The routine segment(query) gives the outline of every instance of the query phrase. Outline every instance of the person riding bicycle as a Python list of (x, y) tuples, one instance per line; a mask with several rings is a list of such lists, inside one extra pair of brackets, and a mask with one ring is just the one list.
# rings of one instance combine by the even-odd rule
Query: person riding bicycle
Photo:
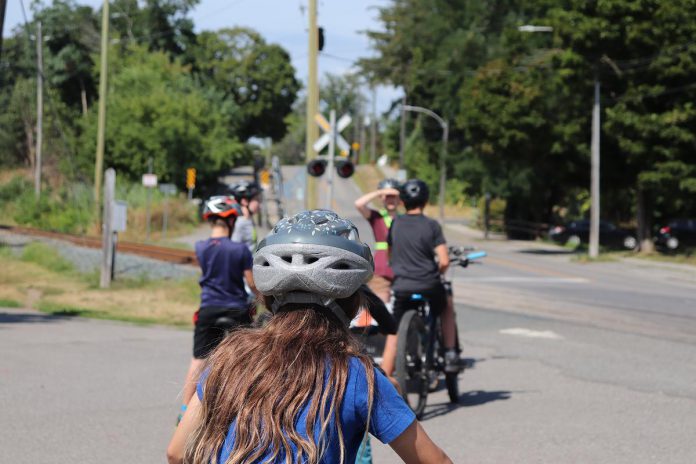
[(237, 219), (231, 239), (232, 241), (244, 243), (253, 253), (257, 243), (257, 233), (253, 218), (254, 214), (258, 213), (260, 206), (260, 197), (263, 191), (260, 185), (255, 181), (251, 181), (243, 180), (232, 186), (230, 190), (232, 194), (240, 205), (243, 215)]
[(453, 308), (447, 304), (447, 295), (441, 279), (449, 266), (449, 259), (447, 245), (440, 225), (434, 220), (424, 215), (423, 211), (429, 199), (429, 190), (427, 184), (419, 179), (410, 179), (400, 187), (400, 197), (406, 209), (406, 213), (395, 218), (389, 231), (387, 241), (389, 245), (390, 261), (394, 274), (394, 282), (392, 288), (395, 296), (394, 307), (394, 317), (398, 322), (408, 306), (411, 295), (415, 293), (421, 294), (430, 302), (431, 310), (440, 317), (445, 348), (445, 372), (457, 372), (459, 368), (459, 356), (455, 348), (455, 324)]
[(235, 327), (247, 325), (252, 322), (252, 315), (248, 303), (248, 295), (244, 285), (244, 279), (252, 292), (257, 293), (252, 274), (252, 254), (245, 245), (229, 240), (237, 219), (241, 214), (241, 208), (234, 198), (227, 196), (213, 196), (204, 204), (203, 217), (211, 226), (210, 238), (195, 243), (195, 251), (202, 273), (199, 283), (201, 290), (201, 300), (199, 309), (194, 316), (193, 357), (190, 364), (183, 390), (183, 411), (196, 390), (195, 386), (203, 361), (222, 340), (227, 332)]
[[(396, 216), (400, 202), (399, 195), (399, 182), (395, 179), (386, 178), (378, 183), (377, 190), (367, 193), (356, 200), (354, 204), (356, 208), (369, 223), (372, 229), (376, 243), (374, 256), (375, 266), (375, 274), (368, 284), (371, 290), (385, 303), (389, 303), (391, 299), (391, 287), (394, 275), (389, 263), (387, 239), (388, 232), (393, 220)], [(381, 367), (390, 378), (394, 373), (394, 361), (396, 353), (396, 335), (387, 335), (383, 352)], [(383, 207), (377, 211), (368, 205), (379, 197)], [(364, 326), (366, 321), (362, 321)]]
[(362, 351), (347, 327), (361, 305), (360, 287), (373, 274), (373, 260), (369, 247), (361, 243), (356, 226), (328, 210), (313, 210), (282, 219), (259, 245), (254, 255), (253, 270), (257, 285), (273, 315), (262, 328), (243, 328), (223, 341), (206, 362), (203, 373), (180, 426), (176, 430), (167, 450), (169, 463), (207, 464), (211, 462), (318, 463), (354, 463), (359, 446), (368, 431), (392, 447), (403, 460), (410, 463), (451, 463), (450, 459), (428, 436), (395, 388)]

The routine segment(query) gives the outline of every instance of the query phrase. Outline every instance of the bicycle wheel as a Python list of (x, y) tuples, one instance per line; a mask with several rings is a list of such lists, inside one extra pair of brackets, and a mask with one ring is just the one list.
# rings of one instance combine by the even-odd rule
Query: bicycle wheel
[(419, 420), (425, 408), (429, 388), (428, 367), (426, 361), (426, 347), (427, 335), (424, 322), (414, 309), (405, 312), (401, 319), (397, 334), (396, 376), (400, 386), (402, 395)]
[(445, 375), (445, 381), (447, 389), (450, 402), (455, 404), (459, 403), (458, 373), (454, 372), (446, 372)]

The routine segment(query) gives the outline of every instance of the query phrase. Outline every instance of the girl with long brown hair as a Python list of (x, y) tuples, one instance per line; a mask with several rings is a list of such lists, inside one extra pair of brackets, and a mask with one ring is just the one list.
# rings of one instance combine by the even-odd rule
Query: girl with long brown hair
[(346, 327), (362, 303), (358, 288), (372, 276), (373, 266), (371, 251), (360, 240), (353, 224), (330, 211), (314, 210), (281, 220), (266, 239), (260, 243), (254, 256), (254, 280), (274, 315), (264, 327), (242, 329), (226, 339), (207, 360), (194, 396), (170, 443), (167, 454), (170, 463), (214, 464), (261, 463), (355, 463), (358, 448), (369, 432), (390, 445), (406, 463), (451, 463), (448, 457), (429, 438), (393, 386), (362, 351)]

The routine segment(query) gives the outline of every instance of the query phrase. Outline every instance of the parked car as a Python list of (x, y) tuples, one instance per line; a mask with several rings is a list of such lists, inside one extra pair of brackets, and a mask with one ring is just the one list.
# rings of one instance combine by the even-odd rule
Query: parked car
[(678, 219), (670, 221), (666, 226), (660, 228), (655, 239), (656, 247), (664, 251), (673, 251), (687, 247), (692, 247), (696, 246), (696, 219)]
[[(553, 227), (549, 232), (549, 237), (553, 240), (562, 244), (576, 246), (589, 243), (590, 220), (578, 220), (570, 222), (566, 225)], [(638, 246), (636, 235), (633, 231), (620, 228), (607, 221), (600, 221), (600, 230), (599, 243), (604, 246), (614, 248), (618, 248), (632, 250)]]

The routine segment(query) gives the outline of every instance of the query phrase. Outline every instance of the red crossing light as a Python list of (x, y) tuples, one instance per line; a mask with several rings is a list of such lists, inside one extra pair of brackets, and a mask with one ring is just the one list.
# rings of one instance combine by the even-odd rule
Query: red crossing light
[(347, 159), (341, 160), (336, 160), (336, 170), (338, 175), (342, 178), (349, 178), (354, 174), (355, 170), (353, 163)]
[(308, 174), (314, 177), (319, 177), (323, 175), (326, 169), (326, 160), (320, 159), (316, 159), (311, 161), (307, 164), (307, 170)]

